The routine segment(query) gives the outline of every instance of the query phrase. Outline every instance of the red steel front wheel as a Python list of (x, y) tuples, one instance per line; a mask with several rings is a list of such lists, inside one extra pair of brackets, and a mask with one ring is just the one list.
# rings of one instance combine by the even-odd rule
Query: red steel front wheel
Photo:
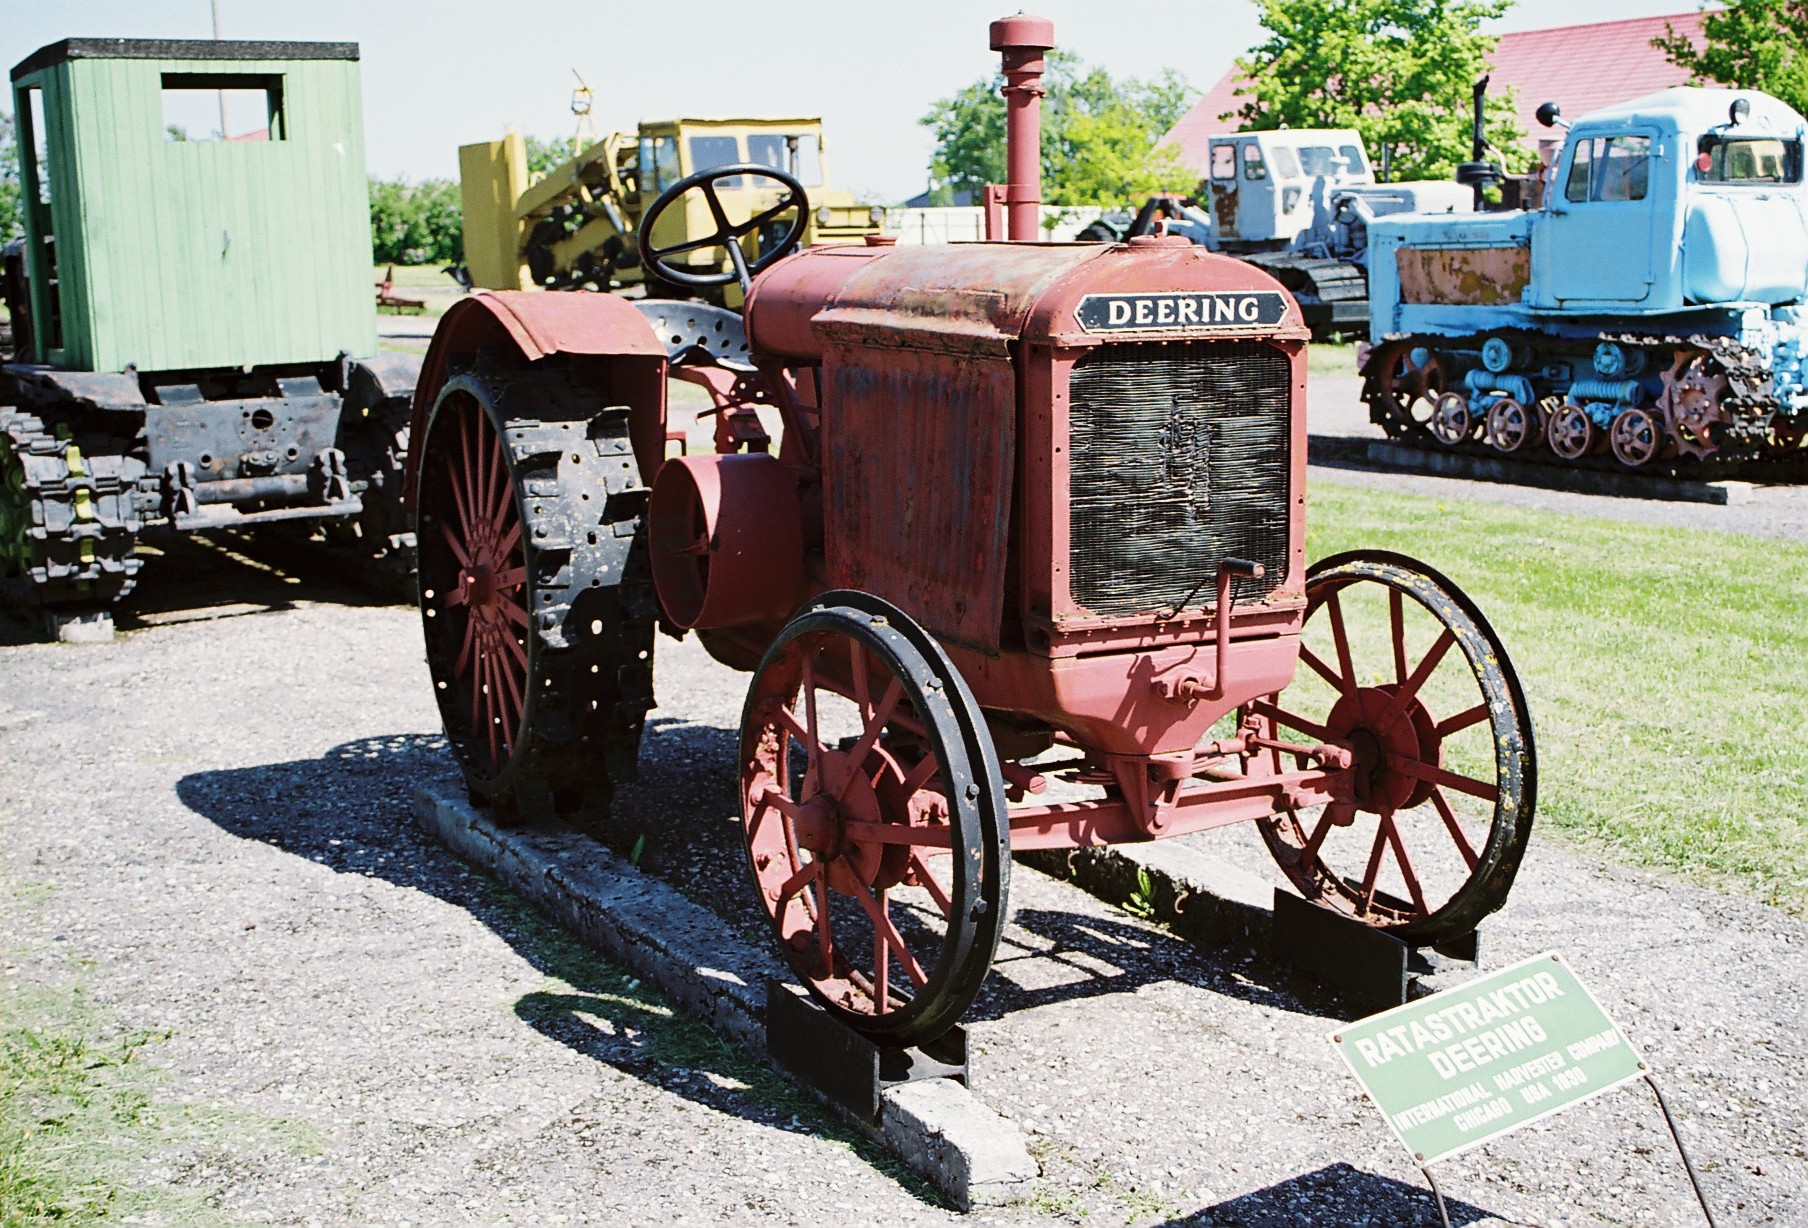
[(864, 593), (827, 593), (788, 622), (756, 670), (743, 715), (740, 756), (744, 830), (754, 886), (787, 961), (816, 999), (848, 1025), (886, 1044), (921, 1044), (945, 1032), (969, 1008), (988, 970), (1003, 926), (1008, 887), (1008, 833), (1001, 773), (977, 705), (940, 647), (903, 613)]
[(1384, 552), (1358, 552), (1331, 557), (1309, 569), (1300, 676), (1282, 696), (1254, 704), (1254, 714), (1288, 732), (1290, 740), (1342, 743), (1356, 753), (1347, 797), (1306, 811), (1287, 811), (1262, 824), (1263, 835), (1284, 873), (1303, 894), (1375, 927), (1418, 941), (1433, 942), (1466, 933), (1503, 904), (1524, 853), (1535, 807), (1535, 754), (1530, 713), (1504, 648), (1480, 612), (1450, 581), (1420, 563)]

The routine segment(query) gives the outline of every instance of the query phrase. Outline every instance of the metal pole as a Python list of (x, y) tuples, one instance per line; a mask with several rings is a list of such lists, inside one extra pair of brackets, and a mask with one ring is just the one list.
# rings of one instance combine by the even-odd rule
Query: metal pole
[[(218, 91), (218, 102), (220, 118), (220, 133), (222, 142), (228, 139), (227, 101), (225, 91)], [(213, 38), (217, 41), (221, 39), (220, 0), (211, 0)]]
[(1013, 241), (1033, 241), (1039, 238), (1041, 186), (1040, 155), (1040, 102), (1046, 91), (1042, 79), (1046, 68), (1045, 53), (1054, 46), (1052, 21), (1019, 13), (990, 24), (990, 48), (1002, 53), (1003, 94), (1007, 105), (1007, 168), (1004, 201), (1008, 238)]
[(1428, 1165), (1421, 1164), (1420, 1167), (1434, 1195), (1439, 1215), (1442, 1222), (1442, 1228), (1451, 1228), (1451, 1223), (1443, 1197)]
[(1653, 1092), (1692, 1185), (1707, 1224), (1709, 1228), (1716, 1228), (1715, 1221), (1700, 1182), (1660, 1089), (1651, 1075), (1646, 1073), (1644, 1080)]

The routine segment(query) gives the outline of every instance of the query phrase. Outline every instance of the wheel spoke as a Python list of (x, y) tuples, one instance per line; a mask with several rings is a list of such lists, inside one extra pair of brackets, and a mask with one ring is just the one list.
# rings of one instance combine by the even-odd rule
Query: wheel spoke
[(1445, 629), (1431, 649), (1406, 681), (1397, 690), (1387, 711), (1379, 722), (1379, 728), (1384, 733), (1405, 715), (1423, 684), (1439, 666), (1451, 647), (1456, 644), (1456, 637), (1449, 629)]
[[(501, 729), (505, 747), (512, 756), (514, 731), (524, 704), (520, 686), (508, 662), (498, 655), (495, 661), (495, 671), (502, 681), (505, 693), (499, 697), (499, 714), (503, 717)], [(498, 633), (503, 641), (512, 644), (512, 638)]]
[(470, 666), (477, 633), (475, 620), (467, 614), (461, 644), (452, 671), (454, 677), (463, 677)]
[(1325, 727), (1290, 712), (1269, 701), (1256, 701), (1253, 706), (1258, 713), (1269, 716), (1281, 725), (1325, 742), (1331, 741), (1331, 735)]
[(1396, 771), (1411, 778), (1450, 788), (1490, 802), (1497, 802), (1499, 795), (1498, 786), (1478, 779), (1458, 774), (1437, 766), (1419, 760), (1398, 756), (1390, 756), (1388, 763), (1389, 770)]
[(775, 720), (814, 757), (814, 744), (809, 731), (790, 708), (781, 703), (775, 706)]
[(1387, 839), (1385, 824), (1378, 824), (1374, 841), (1360, 889), (1361, 913), (1368, 913), (1372, 907), (1378, 874)]
[(863, 726), (869, 722), (871, 714), (870, 696), (864, 647), (860, 641), (850, 637), (849, 642), (850, 664), (850, 673), (854, 700)]
[(950, 897), (934, 874), (920, 851), (913, 849), (910, 855), (909, 863), (920, 885), (929, 896), (945, 919), (952, 920), (953, 905)]
[(1357, 686), (1356, 678), (1348, 641), (1339, 592), (1333, 591), (1328, 595), (1325, 603), (1331, 623), (1341, 682), (1340, 689), (1343, 694), (1353, 694)]
[(500, 632), (502, 641), (512, 657), (522, 668), (524, 678), (528, 659), (526, 651), (520, 642), (506, 628)]
[(1473, 870), (1478, 863), (1478, 856), (1460, 825), (1447, 800), (1439, 789), (1434, 788), (1431, 793), (1431, 800), (1436, 811), (1444, 823), (1463, 858), (1468, 869)]
[(1309, 861), (1315, 858), (1324, 838), (1333, 826), (1344, 825), (1354, 812), (1354, 807), (1348, 803), (1331, 803), (1326, 805), (1317, 824), (1302, 849), (1302, 859)]
[(851, 760), (856, 766), (856, 771), (849, 774), (836, 797), (843, 797), (860, 770), (858, 765), (864, 764), (866, 756), (871, 750), (902, 696), (903, 686), (901, 679), (892, 677), (884, 696), (875, 708), (860, 737), (850, 753)]
[(443, 537), (452, 550), (461, 567), (468, 569), (472, 566), (471, 559), (463, 544), (455, 533), (450, 525), (442, 520), (439, 526)]
[(491, 495), (494, 506), (490, 516), (492, 523), (499, 527), (504, 522), (510, 500), (510, 485), (507, 479), (507, 468), (499, 437), (492, 435), (491, 476)]
[(1381, 826), (1386, 833), (1393, 850), (1395, 858), (1414, 905), (1422, 916), (1429, 913), (1422, 891), (1403, 846), (1403, 841), (1394, 817), (1394, 811), (1390, 808), (1381, 812)]
[(933, 752), (927, 752), (903, 779), (902, 788), (903, 796), (909, 798), (924, 787), (935, 774), (938, 769), (937, 759)]
[(875, 928), (898, 955), (901, 963), (914, 985), (920, 988), (927, 983), (928, 978), (884, 909), (879, 904), (865, 884), (855, 880), (853, 884), (855, 897), (872, 920)]
[(1447, 719), (1436, 726), (1436, 731), (1440, 739), (1446, 738), (1487, 718), (1490, 714), (1488, 705), (1484, 702)]
[(510, 557), (521, 536), (521, 526), (519, 520), (511, 518), (509, 527), (496, 545), (496, 553), (502, 557)]
[(1346, 694), (1342, 678), (1302, 643), (1299, 650), (1301, 660), (1324, 680), (1342, 694)]
[(802, 685), (805, 703), (805, 730), (807, 738), (805, 747), (809, 765), (812, 769), (818, 768), (822, 748), (818, 737), (817, 703), (814, 674), (810, 656), (807, 652), (802, 660)]
[(530, 620), (526, 608), (513, 596), (504, 593), (498, 604), (505, 616), (519, 626), (525, 629), (529, 626)]
[(782, 911), (792, 898), (798, 894), (804, 887), (815, 880), (821, 869), (821, 864), (813, 860), (803, 864), (787, 879), (780, 889), (775, 904), (775, 908)]
[(526, 578), (526, 567), (518, 567), (499, 573), (494, 580), (499, 589), (509, 589), (518, 587), (524, 583)]
[(1404, 625), (1404, 597), (1400, 590), (1390, 587), (1388, 591), (1390, 628), (1394, 662), (1396, 683), (1404, 683), (1407, 677), (1406, 652)]
[[(876, 1014), (884, 1015), (889, 1006), (889, 952), (886, 935), (875, 925), (874, 944), (874, 997)], [(876, 894), (879, 913), (889, 925), (889, 902), (885, 893), (882, 889)]]
[(475, 531), (482, 520), (482, 509), (486, 506), (485, 487), (481, 466), (481, 421), (484, 411), (473, 405), (468, 421), (468, 440), (463, 440), (464, 450), (467, 506), (471, 530)]
[(819, 877), (814, 882), (814, 892), (818, 941), (818, 951), (823, 977), (829, 976), (833, 969), (833, 946), (830, 930), (828, 886), (825, 880)]

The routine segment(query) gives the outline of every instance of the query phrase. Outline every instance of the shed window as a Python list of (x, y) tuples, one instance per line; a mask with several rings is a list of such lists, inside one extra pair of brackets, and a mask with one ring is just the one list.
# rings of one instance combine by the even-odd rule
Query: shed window
[(288, 139), (282, 75), (241, 73), (162, 73), (162, 115), (166, 140), (173, 142), (262, 142)]
[(1260, 150), (1255, 144), (1247, 144), (1242, 147), (1243, 177), (1247, 180), (1263, 180), (1267, 178), (1267, 169)]
[(1236, 178), (1235, 145), (1226, 143), (1211, 145), (1211, 178), (1228, 180)]

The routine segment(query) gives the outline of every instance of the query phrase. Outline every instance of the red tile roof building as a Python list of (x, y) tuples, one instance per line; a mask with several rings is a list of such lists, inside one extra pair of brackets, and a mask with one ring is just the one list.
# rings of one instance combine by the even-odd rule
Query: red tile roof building
[[(1704, 43), (1702, 12), (1690, 12), (1667, 17), (1659, 16), (1502, 34), (1491, 58), (1491, 91), (1515, 88), (1519, 124), (1530, 142), (1552, 135), (1535, 122), (1534, 113), (1542, 101), (1555, 100), (1568, 118), (1689, 81), (1687, 72), (1670, 62), (1651, 41), (1666, 34), (1666, 25), (1687, 36), (1699, 47)], [(1164, 139), (1180, 144), (1184, 160), (1202, 169), (1206, 166), (1208, 138), (1239, 130), (1236, 113), (1249, 99), (1237, 91), (1243, 80), (1234, 66), (1180, 119)]]

